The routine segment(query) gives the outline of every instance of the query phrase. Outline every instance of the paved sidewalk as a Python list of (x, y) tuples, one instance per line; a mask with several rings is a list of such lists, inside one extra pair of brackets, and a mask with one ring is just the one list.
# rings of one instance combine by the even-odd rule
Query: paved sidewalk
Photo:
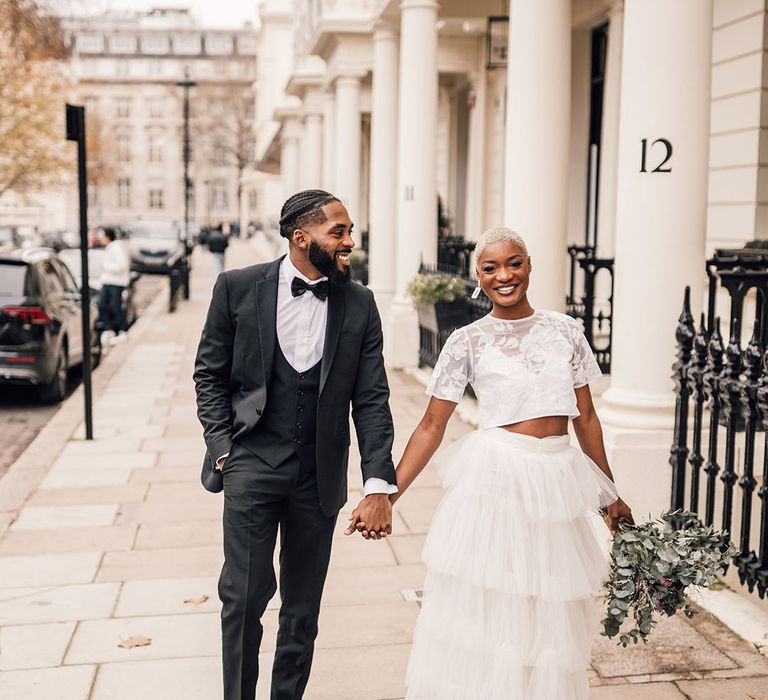
[[(214, 700), (221, 698), (219, 626), (216, 582), (221, 562), (221, 496), (204, 492), (198, 480), (202, 451), (201, 431), (195, 415), (192, 362), (210, 293), (209, 261), (205, 252), (196, 252), (191, 301), (180, 303), (175, 314), (167, 314), (162, 294), (132, 330), (130, 342), (112, 349), (96, 376), (95, 441), (83, 441), (81, 392), (67, 401), (0, 482), (0, 699), (9, 700)], [(405, 669), (424, 571), (418, 559), (428, 524), (441, 494), (436, 473), (430, 467), (396, 509), (395, 536), (381, 543), (343, 537), (344, 514), (340, 518), (322, 613), (313, 674), (306, 700), (396, 700), (403, 697)], [(624, 651), (605, 639), (595, 638), (591, 697), (654, 700), (768, 699), (768, 661), (713, 618), (700, 615), (690, 624), (677, 617), (660, 626), (651, 645)], [(397, 436), (394, 455), (400, 454), (426, 403), (422, 386), (405, 373), (390, 372)], [(265, 617), (263, 666), (268, 669), (276, 631), (276, 606), (272, 604)], [(255, 262), (255, 252), (243, 241), (233, 241), (227, 261), (240, 267)], [(350, 466), (351, 495), (346, 514), (362, 495), (359, 468), (355, 460)], [(456, 439), (470, 428), (453, 419), (446, 439)], [(142, 637), (152, 640), (147, 646), (119, 647), (121, 641)], [(262, 683), (258, 700), (269, 697)]]

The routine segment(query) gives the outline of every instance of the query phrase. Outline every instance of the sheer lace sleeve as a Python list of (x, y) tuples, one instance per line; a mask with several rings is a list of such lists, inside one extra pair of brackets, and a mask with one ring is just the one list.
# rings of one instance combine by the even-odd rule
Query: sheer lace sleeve
[(578, 324), (574, 322), (574, 331), (573, 342), (574, 346), (571, 364), (574, 388), (579, 388), (600, 377), (602, 373), (587, 340)]
[(461, 399), (468, 383), (472, 381), (472, 365), (471, 350), (467, 333), (464, 329), (458, 329), (450, 335), (441, 352), (433, 372), (431, 380), (426, 390), (426, 394), (442, 399), (458, 403)]

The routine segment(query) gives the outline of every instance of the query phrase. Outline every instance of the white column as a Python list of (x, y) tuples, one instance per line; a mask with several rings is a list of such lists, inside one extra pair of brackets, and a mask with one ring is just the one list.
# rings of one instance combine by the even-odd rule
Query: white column
[(603, 117), (601, 139), (600, 172), (598, 188), (599, 194), (599, 206), (597, 220), (598, 242), (598, 253), (600, 257), (613, 257), (615, 250), (617, 177), (618, 157), (619, 117), (624, 12), (624, 0), (617, 0), (611, 7), (609, 17), (608, 41), (603, 101)]
[(571, 0), (514, 0), (510, 16), (508, 57), (504, 223), (520, 233), (528, 244), (533, 266), (530, 298), (533, 306), (558, 310), (564, 309), (566, 286), (568, 179), (570, 123), (571, 49)]
[[(712, 0), (626, 0), (625, 5), (619, 130), (613, 346), (611, 382), (599, 410), (605, 431), (606, 445), (619, 487), (636, 513), (658, 513), (669, 503), (670, 475), (667, 460), (672, 439), (674, 396), (670, 375), (675, 351), (675, 331), (686, 284), (691, 286), (695, 313), (702, 308), (705, 277), (705, 243), (708, 167), (712, 17)], [(662, 168), (670, 172), (658, 172), (668, 153), (660, 138), (669, 141), (673, 152)], [(646, 158), (643, 164), (643, 142), (646, 138)]]
[(334, 179), (334, 193), (346, 206), (353, 221), (360, 223), (357, 219), (360, 213), (360, 160), (361, 138), (360, 75), (342, 75), (335, 80), (336, 104), (336, 125), (334, 154), (332, 158), (335, 166)]
[(281, 137), (281, 177), (283, 188), (283, 194), (286, 199), (296, 192), (299, 188), (299, 150), (300, 124), (297, 118), (291, 117), (284, 122)]
[(370, 196), (369, 263), (369, 287), (375, 292), (379, 308), (384, 312), (394, 296), (395, 280), (395, 240), (393, 235), (397, 177), (396, 162), (397, 136), (397, 115), (398, 39), (396, 33), (389, 29), (379, 28), (373, 34), (373, 64), (372, 87)]
[(400, 5), (401, 10), (398, 133), (397, 251), (396, 298), (392, 305), (388, 325), (390, 339), (385, 339), (385, 352), (389, 363), (396, 367), (416, 366), (418, 361), (418, 328), (416, 315), (406, 291), (408, 284), (418, 271), (420, 260), (430, 264), (436, 261), (437, 222), (436, 153), (435, 126), (437, 122), (438, 84), (437, 53), (437, 21), (438, 3), (434, 0), (403, 0)]
[(315, 112), (310, 112), (305, 116), (301, 158), (302, 165), (300, 176), (302, 189), (320, 189), (322, 185), (322, 114)]
[(335, 163), (334, 164), (335, 151), (335, 116), (336, 112), (334, 91), (330, 89), (324, 94), (323, 103), (323, 114), (322, 177), (323, 189), (333, 193), (335, 188), (334, 173)]
[(480, 70), (470, 76), (472, 88), (470, 94), (469, 129), (465, 221), (464, 225), (465, 237), (469, 240), (476, 240), (482, 232), (483, 222), (483, 208), (485, 193), (484, 183), (485, 161), (484, 156), (486, 136), (486, 75), (484, 65)]
[[(670, 376), (674, 355), (675, 330), (682, 303), (684, 285), (691, 285), (694, 304), (703, 298), (705, 275), (705, 243), (708, 163), (712, 0), (679, 0), (673, 4), (660, 0), (629, 0), (626, 4), (620, 111), (612, 382), (606, 396), (605, 419), (614, 424), (636, 427), (671, 427), (669, 410), (674, 401)], [(672, 154), (663, 167), (671, 172), (654, 172), (668, 155), (662, 138), (671, 144)], [(643, 141), (647, 139), (645, 172), (641, 172)], [(679, 52), (680, 41), (685, 42), (686, 52)]]

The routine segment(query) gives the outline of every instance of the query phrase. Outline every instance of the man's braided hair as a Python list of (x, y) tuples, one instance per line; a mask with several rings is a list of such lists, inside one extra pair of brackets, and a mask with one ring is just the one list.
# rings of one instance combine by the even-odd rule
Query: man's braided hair
[(283, 205), (279, 223), (281, 236), (290, 240), (295, 230), (310, 224), (323, 224), (327, 219), (322, 209), (328, 203), (341, 201), (329, 192), (313, 189), (299, 192), (288, 198)]

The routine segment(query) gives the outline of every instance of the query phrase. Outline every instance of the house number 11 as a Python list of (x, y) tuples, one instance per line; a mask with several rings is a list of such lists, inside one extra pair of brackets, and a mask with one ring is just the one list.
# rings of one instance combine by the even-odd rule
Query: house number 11
[[(661, 144), (666, 150), (666, 155), (662, 161), (657, 165), (650, 172), (666, 173), (671, 172), (671, 167), (664, 167), (671, 159), (673, 152), (673, 147), (670, 141), (663, 138), (652, 141), (651, 148), (657, 144)], [(645, 173), (649, 172), (647, 168), (648, 146), (648, 139), (642, 139), (641, 162), (640, 172)]]

